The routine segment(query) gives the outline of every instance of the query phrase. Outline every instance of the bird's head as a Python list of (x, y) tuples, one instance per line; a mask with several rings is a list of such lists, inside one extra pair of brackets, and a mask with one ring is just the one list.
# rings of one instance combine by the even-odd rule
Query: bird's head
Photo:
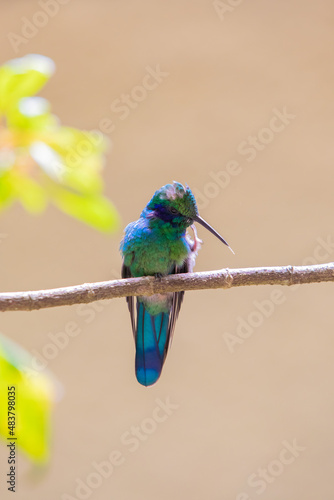
[(225, 240), (203, 219), (199, 215), (195, 198), (192, 192), (188, 186), (185, 187), (180, 183), (174, 181), (173, 184), (168, 184), (156, 191), (146, 208), (150, 217), (158, 220), (170, 226), (183, 232), (196, 221), (213, 234), (233, 251)]

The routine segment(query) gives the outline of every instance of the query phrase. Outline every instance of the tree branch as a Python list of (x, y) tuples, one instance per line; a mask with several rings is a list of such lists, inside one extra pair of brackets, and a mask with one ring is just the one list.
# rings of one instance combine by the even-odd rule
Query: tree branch
[(93, 283), (54, 289), (36, 291), (5, 293), (0, 293), (0, 311), (29, 311), (60, 306), (94, 302), (95, 301), (129, 296), (148, 295), (160, 293), (195, 290), (227, 288), (256, 285), (290, 285), (325, 282), (334, 282), (334, 263), (308, 266), (263, 267), (214, 271), (171, 275), (162, 278), (146, 277), (134, 278)]

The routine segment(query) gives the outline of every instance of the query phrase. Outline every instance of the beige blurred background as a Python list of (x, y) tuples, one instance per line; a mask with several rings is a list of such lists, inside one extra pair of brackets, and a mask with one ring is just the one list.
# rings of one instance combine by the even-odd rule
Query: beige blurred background
[[(235, 257), (204, 229), (198, 231), (205, 243), (197, 261), (196, 270), (333, 261), (333, 161), (334, 7), (332, 1), (203, 1), (65, 1), (43, 27), (14, 50), (7, 36), (11, 32), (21, 35), (25, 19), (38, 21), (43, 2), (1, 0), (1, 62), (29, 53), (41, 53), (54, 59), (58, 70), (42, 92), (64, 124), (90, 130), (99, 128), (103, 119), (112, 120), (114, 127), (108, 135), (114, 145), (108, 154), (104, 174), (107, 193), (119, 210), (123, 226), (137, 218), (155, 190), (173, 179), (189, 184), (198, 196), (201, 213), (233, 246)], [(32, 477), (30, 463), (20, 454), (16, 499), (146, 499), (278, 500), (295, 498), (329, 500), (333, 498), (334, 437), (333, 284), (314, 284), (295, 289), (264, 287), (187, 293), (161, 380), (148, 390), (137, 384), (134, 373), (134, 347), (125, 300), (107, 301), (97, 306), (65, 307), (28, 313), (2, 313), (0, 331), (33, 353), (47, 351), (51, 335), (65, 331), (71, 321), (81, 330), (47, 365), (64, 387), (64, 398), (55, 406), (52, 461), (42, 478)], [(34, 290), (111, 279), (119, 275), (121, 260), (118, 249), (123, 230), (111, 236), (102, 235), (50, 207), (41, 217), (32, 217), (16, 205), (0, 217), (1, 246), (0, 291)], [(138, 89), (149, 70), (159, 66), (164, 75), (158, 85), (124, 115), (114, 109), (123, 93), (143, 97)], [(10, 498), (5, 486), (6, 452), (0, 447), (0, 498)], [(270, 300), (267, 317), (259, 311), (259, 303)], [(96, 470), (97, 464), (104, 463), (104, 478)], [(157, 408), (167, 401), (172, 405), (167, 410)], [(243, 320), (243, 331), (247, 339), (237, 335)], [(226, 183), (218, 185), (217, 176)], [(256, 138), (256, 147), (248, 144)]]

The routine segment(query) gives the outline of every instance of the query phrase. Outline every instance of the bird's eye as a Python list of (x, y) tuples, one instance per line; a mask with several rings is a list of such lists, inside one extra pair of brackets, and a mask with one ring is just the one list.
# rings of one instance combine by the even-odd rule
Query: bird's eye
[(169, 207), (169, 209), (170, 213), (174, 215), (178, 214), (178, 211), (173, 207)]

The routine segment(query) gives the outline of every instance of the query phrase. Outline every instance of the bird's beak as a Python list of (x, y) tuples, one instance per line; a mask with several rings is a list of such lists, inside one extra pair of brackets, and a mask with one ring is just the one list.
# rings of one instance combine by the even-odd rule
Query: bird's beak
[(227, 242), (224, 240), (225, 239), (203, 219), (198, 215), (193, 219), (195, 223), (196, 222), (197, 222), (207, 229), (210, 232), (214, 235), (230, 249), (233, 254), (234, 254), (234, 252)]

